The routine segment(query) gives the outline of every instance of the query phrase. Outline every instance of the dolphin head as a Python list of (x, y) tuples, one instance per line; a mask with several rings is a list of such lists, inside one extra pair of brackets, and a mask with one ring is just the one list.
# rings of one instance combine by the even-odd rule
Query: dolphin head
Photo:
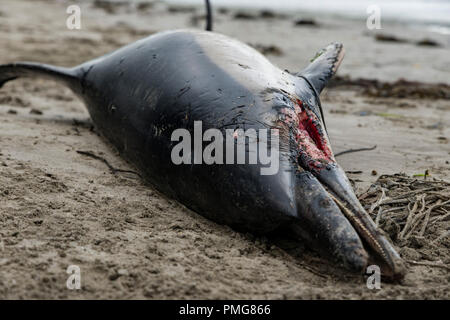
[(358, 200), (344, 171), (335, 159), (326, 128), (320, 103), (319, 94), (336, 69), (342, 58), (342, 45), (332, 44), (321, 53), (319, 58), (302, 72), (296, 75), (296, 94), (284, 92), (272, 92), (276, 102), (274, 108), (277, 109), (278, 117), (277, 126), (280, 131), (280, 148), (288, 151), (291, 165), (295, 173), (293, 185), (296, 208), (296, 221), (291, 227), (302, 237), (311, 242), (316, 249), (319, 242), (321, 248), (335, 256), (348, 269), (363, 273), (370, 264), (378, 264), (386, 278), (397, 280), (403, 278), (405, 271), (404, 263), (384, 234), (375, 224)]

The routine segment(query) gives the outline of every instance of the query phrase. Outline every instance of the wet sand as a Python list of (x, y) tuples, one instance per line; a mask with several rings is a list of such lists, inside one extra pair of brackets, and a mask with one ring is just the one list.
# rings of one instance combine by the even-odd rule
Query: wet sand
[[(398, 285), (383, 283), (380, 291), (367, 290), (364, 278), (347, 274), (302, 246), (283, 239), (254, 237), (211, 222), (160, 194), (131, 174), (112, 174), (103, 162), (76, 153), (80, 150), (94, 152), (108, 160), (114, 167), (132, 170), (96, 132), (82, 103), (67, 89), (51, 81), (24, 79), (6, 84), (0, 92), (0, 298), (156, 298), (163, 299), (180, 298), (321, 299), (325, 298), (352, 299), (450, 298), (448, 269), (412, 264), (403, 284)], [(341, 82), (323, 92), (322, 99), (328, 129), (335, 153), (352, 148), (377, 146), (376, 150), (342, 155), (337, 159), (346, 170), (363, 172), (348, 175), (355, 180), (357, 192), (362, 193), (382, 174), (405, 173), (410, 176), (428, 171), (432, 178), (449, 179), (450, 167), (450, 101), (444, 96), (409, 96), (402, 98), (392, 92), (375, 94), (362, 85), (349, 85)], [(254, 18), (234, 18), (236, 11), (216, 13), (215, 30), (266, 50), (267, 58), (281, 68), (296, 71), (302, 69), (320, 48), (332, 41), (344, 42), (347, 54), (338, 74), (343, 77), (373, 79), (391, 83), (403, 78), (409, 81), (450, 84), (449, 38), (419, 29), (411, 30), (402, 25), (384, 23), (382, 32), (407, 39), (406, 43), (376, 41), (374, 32), (366, 30), (364, 22), (316, 18), (319, 26), (294, 26), (294, 21), (303, 15), (265, 18), (254, 12)], [(68, 30), (65, 26), (67, 1), (22, 1), (4, 0), (0, 5), (0, 63), (22, 60), (37, 61), (66, 66), (76, 65), (158, 31), (177, 28), (203, 28), (202, 10), (177, 10), (162, 4), (137, 9), (130, 4), (108, 7), (82, 2), (82, 30)], [(68, 265), (79, 265), (82, 273), (82, 290), (72, 291), (66, 288)], [(408, 249), (406, 254), (419, 260), (449, 263), (448, 249), (439, 256), (415, 255)], [(426, 38), (439, 42), (440, 47), (420, 46), (414, 43)]]

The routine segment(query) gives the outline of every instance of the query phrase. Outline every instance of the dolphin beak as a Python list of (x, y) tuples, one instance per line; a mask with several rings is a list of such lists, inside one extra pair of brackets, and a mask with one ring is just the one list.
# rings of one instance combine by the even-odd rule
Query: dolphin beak
[(295, 188), (295, 194), (297, 214), (297, 221), (291, 225), (292, 230), (300, 237), (301, 237), (314, 248), (320, 251), (324, 254), (331, 254), (348, 269), (354, 272), (364, 273), (368, 265), (369, 257), (358, 234), (347, 218), (343, 215), (338, 205), (333, 199), (332, 195), (326, 190), (316, 177), (307, 171), (296, 173)]
[(326, 189), (333, 201), (339, 208), (342, 213), (352, 226), (368, 249), (370, 256), (370, 263), (378, 264), (381, 269), (384, 276), (393, 280), (399, 280), (404, 277), (405, 271), (405, 267), (403, 262), (399, 255), (381, 230), (380, 231), (358, 200), (344, 171), (338, 164), (333, 164), (315, 173), (316, 177)]
[(291, 225), (292, 230), (317, 249), (325, 254), (330, 253), (348, 269), (358, 273), (366, 273), (367, 266), (374, 264), (379, 266), (383, 275), (387, 280), (396, 281), (400, 280), (404, 277), (405, 269), (403, 262), (398, 254), (382, 232), (376, 226), (355, 195), (349, 181), (344, 172), (336, 163), (316, 172), (303, 171), (296, 174), (295, 187), (295, 192), (297, 215), (297, 222)]

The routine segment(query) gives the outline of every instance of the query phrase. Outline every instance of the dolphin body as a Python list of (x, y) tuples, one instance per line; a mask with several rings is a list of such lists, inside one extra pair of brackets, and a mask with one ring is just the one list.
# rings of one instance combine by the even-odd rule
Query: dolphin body
[[(5, 82), (21, 77), (43, 76), (63, 83), (83, 100), (98, 131), (117, 148), (122, 156), (137, 167), (145, 178), (159, 190), (209, 219), (242, 230), (262, 234), (285, 228), (292, 230), (297, 237), (314, 248), (331, 254), (342, 266), (363, 274), (373, 258), (382, 264), (383, 275), (395, 279), (401, 279), (405, 272), (404, 264), (394, 248), (374, 223), (358, 201), (343, 170), (336, 162), (329, 141), (320, 104), (319, 94), (337, 69), (343, 58), (342, 44), (331, 44), (317, 54), (314, 60), (301, 72), (293, 74), (275, 67), (261, 54), (246, 44), (217, 33), (191, 30), (175, 30), (156, 34), (126, 46), (114, 52), (72, 68), (64, 68), (29, 62), (0, 65), (0, 88)], [(230, 129), (278, 129), (279, 146), (277, 150), (268, 146), (270, 152), (279, 152), (279, 169), (275, 174), (261, 175), (262, 164), (175, 164), (171, 159), (171, 152), (177, 142), (172, 140), (173, 131), (182, 127), (193, 134), (196, 121), (201, 121), (203, 131), (214, 128), (224, 131)]]

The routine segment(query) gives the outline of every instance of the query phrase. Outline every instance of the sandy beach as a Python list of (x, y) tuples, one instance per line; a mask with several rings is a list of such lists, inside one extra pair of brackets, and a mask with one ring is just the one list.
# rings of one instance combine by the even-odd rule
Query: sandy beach
[[(134, 170), (131, 166), (120, 158), (115, 150), (96, 133), (85, 107), (69, 89), (48, 80), (21, 79), (8, 83), (0, 89), (0, 299), (30, 298), (117, 299), (401, 299), (450, 299), (449, 268), (411, 264), (402, 284), (382, 283), (382, 290), (369, 290), (364, 279), (334, 267), (309, 249), (286, 239), (255, 237), (209, 221), (173, 200), (165, 197), (131, 173), (113, 174), (103, 162), (85, 156), (76, 151), (96, 152), (116, 168)], [(376, 146), (375, 150), (342, 155), (336, 158), (354, 181), (357, 194), (363, 194), (381, 175), (401, 173), (422, 179), (425, 172), (432, 178), (450, 180), (450, 36), (431, 32), (426, 29), (393, 22), (383, 22), (381, 30), (368, 30), (364, 21), (337, 18), (331, 16), (313, 17), (299, 13), (281, 14), (214, 7), (214, 30), (252, 45), (265, 53), (268, 59), (280, 68), (295, 72), (304, 68), (317, 51), (333, 41), (342, 42), (346, 50), (346, 56), (335, 81), (322, 94), (322, 103), (334, 153), (350, 149)], [(182, 7), (160, 3), (139, 5), (125, 1), (112, 5), (105, 1), (81, 1), (82, 30), (68, 30), (66, 9), (73, 1), (2, 0), (0, 4), (0, 63), (19, 61), (35, 61), (64, 66), (75, 66), (157, 32), (170, 29), (205, 27), (203, 7)], [(401, 255), (415, 261), (450, 265), (450, 241), (448, 236), (432, 244), (421, 245), (411, 242), (395, 243)], [(66, 286), (68, 265), (78, 265), (82, 273), (82, 290), (68, 290)], [(450, 222), (447, 217), (434, 233), (441, 235), (449, 231)], [(295, 21), (311, 19), (316, 23), (296, 25)]]

